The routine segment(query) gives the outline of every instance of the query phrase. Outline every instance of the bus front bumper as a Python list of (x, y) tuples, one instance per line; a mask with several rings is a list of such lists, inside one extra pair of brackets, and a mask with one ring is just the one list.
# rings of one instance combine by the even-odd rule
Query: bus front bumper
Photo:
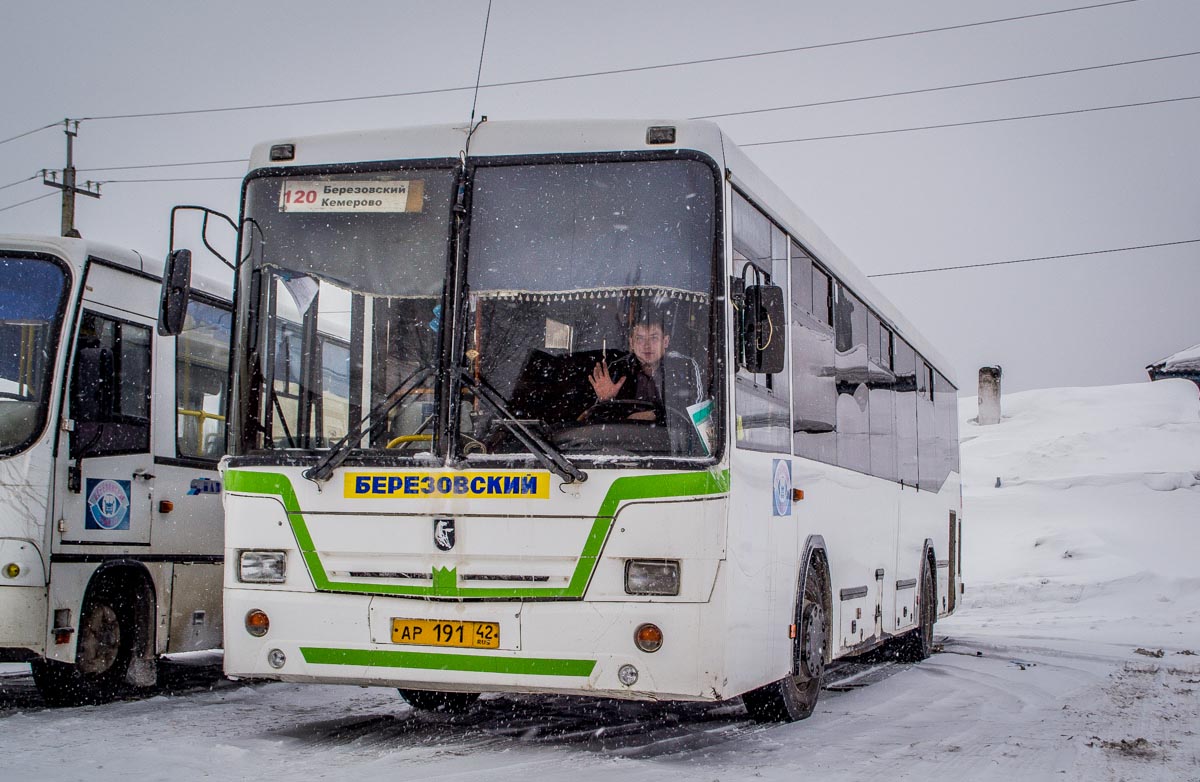
[[(226, 588), (225, 593), (225, 672), (232, 677), (365, 685), (449, 691), (491, 691), (584, 694), (615, 698), (708, 701), (725, 699), (719, 656), (722, 643), (701, 644), (704, 613), (712, 604), (632, 602), (450, 602), (347, 595), (303, 593), (267, 590)], [(499, 623), (499, 649), (476, 649), (392, 643), (391, 631), (393, 619), (493, 622)], [(651, 654), (636, 648), (634, 631), (644, 623), (655, 623), (663, 632), (662, 647)], [(244, 617), (255, 608), (268, 614), (269, 628), (261, 638), (247, 633)], [(637, 680), (626, 686), (617, 676), (623, 666), (633, 666)]]

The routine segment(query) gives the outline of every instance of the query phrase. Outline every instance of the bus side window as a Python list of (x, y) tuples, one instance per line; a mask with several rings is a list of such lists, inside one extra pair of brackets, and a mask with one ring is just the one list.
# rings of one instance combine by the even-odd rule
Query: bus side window
[(917, 354), (904, 338), (897, 337), (895, 343), (895, 373), (896, 377), (895, 420), (897, 462), (899, 479), (905, 486), (916, 487), (918, 483), (917, 382)]
[(798, 244), (791, 245), (791, 359), (793, 398), (793, 453), (829, 464), (836, 464), (836, 394), (834, 334), (829, 322), (830, 277), (814, 265), (811, 257)]
[[(754, 374), (740, 367), (735, 377), (736, 441), (739, 447), (755, 450), (788, 453), (791, 448), (791, 415), (789, 397), (790, 367), (786, 366), (782, 372), (775, 374)], [(788, 287), (788, 239), (785, 233), (770, 222), (768, 218), (735, 191), (733, 195), (733, 217), (734, 271), (740, 274), (749, 265), (758, 271), (748, 270), (745, 275), (751, 284), (777, 284), (786, 291)], [(773, 333), (772, 339), (786, 340), (786, 323)]]
[(178, 456), (216, 460), (224, 453), (225, 423), (231, 318), (230, 310), (192, 298), (189, 303), (183, 331), (176, 339), (176, 440)]
[(868, 380), (869, 376), (868, 339), (867, 335), (868, 311), (860, 299), (839, 283), (837, 287), (834, 311), (836, 352), (837, 422), (837, 465), (860, 472), (871, 473)]
[(150, 452), (151, 330), (147, 327), (106, 317), (86, 311), (81, 319), (71, 391), (71, 414), (76, 426), (70, 440), (70, 457), (75, 458)]

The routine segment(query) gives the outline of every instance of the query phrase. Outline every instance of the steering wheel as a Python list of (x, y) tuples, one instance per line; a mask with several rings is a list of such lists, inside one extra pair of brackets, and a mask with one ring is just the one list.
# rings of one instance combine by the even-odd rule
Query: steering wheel
[[(624, 422), (628, 421), (631, 415), (641, 412), (657, 411), (658, 407), (655, 403), (636, 399), (613, 399), (595, 403), (584, 411), (577, 420), (579, 424), (598, 424)], [(653, 423), (648, 421), (644, 423)]]

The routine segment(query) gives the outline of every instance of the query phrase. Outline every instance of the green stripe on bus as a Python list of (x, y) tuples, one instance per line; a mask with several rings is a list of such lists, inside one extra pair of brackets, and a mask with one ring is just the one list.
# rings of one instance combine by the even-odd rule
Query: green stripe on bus
[(555, 659), (551, 658), (528, 658), (383, 650), (367, 650), (309, 647), (301, 647), (301, 653), (308, 664), (340, 665), (474, 672), (523, 675), (588, 677), (597, 663), (593, 660)]
[(613, 481), (596, 515), (569, 583), (566, 587), (489, 588), (459, 586), (455, 570), (434, 570), (432, 586), (421, 586), (341, 582), (331, 580), (320, 561), (290, 480), (284, 474), (231, 469), (225, 476), (226, 491), (277, 496), (283, 504), (301, 552), (317, 590), (350, 593), (451, 598), (582, 598), (598, 562), (617, 510), (622, 503), (639, 500), (723, 494), (729, 491), (730, 476), (728, 469), (715, 473), (707, 471), (622, 477)]

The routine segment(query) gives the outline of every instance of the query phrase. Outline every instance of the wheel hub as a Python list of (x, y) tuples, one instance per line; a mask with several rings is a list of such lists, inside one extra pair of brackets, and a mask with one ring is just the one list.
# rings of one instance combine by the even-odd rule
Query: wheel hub
[(818, 679), (822, 676), (825, 665), (826, 632), (825, 627), (825, 613), (821, 604), (811, 603), (804, 607), (802, 622), (802, 635), (800, 647), (800, 675), (807, 679)]
[(84, 618), (80, 630), (78, 657), (78, 668), (85, 674), (100, 674), (110, 669), (115, 663), (119, 653), (121, 640), (120, 624), (117, 614), (110, 605), (100, 604), (92, 607)]

